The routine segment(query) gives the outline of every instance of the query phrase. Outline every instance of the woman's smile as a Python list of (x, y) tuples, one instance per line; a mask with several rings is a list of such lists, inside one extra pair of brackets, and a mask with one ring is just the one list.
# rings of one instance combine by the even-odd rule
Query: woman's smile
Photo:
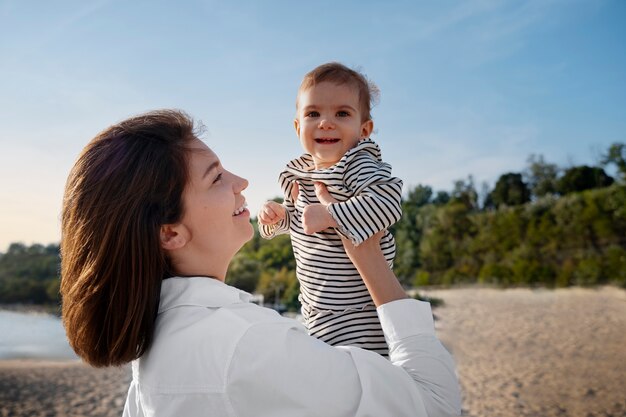
[(234, 217), (243, 216), (249, 216), (249, 211), (247, 208), (247, 203), (244, 201), (243, 205), (237, 209), (235, 211), (233, 214)]

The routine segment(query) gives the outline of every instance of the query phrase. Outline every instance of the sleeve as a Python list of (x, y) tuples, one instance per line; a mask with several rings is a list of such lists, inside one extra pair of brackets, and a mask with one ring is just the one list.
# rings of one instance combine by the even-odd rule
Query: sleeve
[(291, 213), (289, 208), (284, 204), (283, 205), (285, 208), (285, 218), (279, 222), (275, 224), (271, 225), (264, 225), (259, 223), (258, 225), (260, 236), (265, 239), (270, 239), (276, 236), (281, 234), (285, 234), (289, 233), (290, 227), (290, 219)]
[[(294, 326), (278, 323), (270, 323), (252, 326), (239, 342), (228, 371), (227, 394), (237, 416), (291, 416), (295, 415), (344, 416), (417, 416), (428, 417), (460, 415), (460, 394), (452, 358), (435, 337), (429, 304), (413, 300), (401, 300), (389, 304), (380, 311), (383, 328), (391, 346), (390, 361), (375, 353), (352, 347), (332, 347), (308, 335)], [(405, 321), (400, 328), (396, 325)]]
[(273, 225), (263, 225), (259, 223), (258, 225), (260, 236), (265, 239), (270, 239), (281, 234), (288, 234), (290, 230), (290, 221), (295, 212), (295, 206), (291, 196), (293, 185), (293, 178), (285, 171), (280, 174), (279, 178), (279, 182), (284, 195), (283, 207), (285, 208), (285, 219)]
[(328, 206), (329, 211), (339, 226), (337, 231), (356, 245), (358, 245), (376, 233), (389, 227), (399, 220), (402, 215), (401, 199), (402, 195), (402, 181), (398, 178), (391, 176), (391, 166), (387, 163), (376, 160), (370, 153), (361, 153), (351, 160), (347, 162), (344, 177), (345, 184), (355, 195), (344, 202), (333, 203)]

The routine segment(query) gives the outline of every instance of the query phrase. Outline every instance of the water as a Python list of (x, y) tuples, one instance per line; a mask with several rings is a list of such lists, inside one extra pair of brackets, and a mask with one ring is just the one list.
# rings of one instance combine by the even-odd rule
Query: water
[(77, 359), (68, 342), (60, 319), (54, 315), (35, 313), (26, 313), (0, 310), (0, 359)]

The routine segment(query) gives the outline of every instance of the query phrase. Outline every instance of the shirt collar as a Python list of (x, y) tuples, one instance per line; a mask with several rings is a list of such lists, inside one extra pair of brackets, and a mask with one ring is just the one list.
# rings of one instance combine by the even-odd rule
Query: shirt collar
[(246, 303), (250, 301), (250, 294), (226, 284), (218, 279), (207, 277), (172, 277), (162, 281), (159, 309), (159, 313), (181, 306), (223, 307), (229, 305), (239, 303)]
[(381, 160), (381, 156), (380, 149), (376, 143), (370, 138), (366, 138), (359, 141), (355, 147), (347, 151), (337, 163), (328, 168), (316, 170), (313, 159), (311, 155), (307, 153), (304, 154), (298, 158), (294, 159), (287, 163), (285, 170), (289, 172), (297, 177), (306, 178), (322, 173), (326, 173), (339, 172), (344, 170), (346, 163), (354, 157), (358, 153), (365, 150), (371, 153), (379, 160)]

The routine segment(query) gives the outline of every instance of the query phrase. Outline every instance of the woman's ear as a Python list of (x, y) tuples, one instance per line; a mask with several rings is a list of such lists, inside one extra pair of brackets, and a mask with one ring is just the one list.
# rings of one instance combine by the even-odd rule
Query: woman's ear
[(367, 138), (369, 138), (373, 130), (374, 124), (372, 119), (369, 119), (362, 123), (361, 128), (361, 137), (362, 139)]
[(181, 224), (167, 224), (161, 226), (160, 231), (160, 237), (161, 247), (166, 250), (172, 251), (183, 247), (187, 244), (188, 240), (188, 236), (187, 229)]

